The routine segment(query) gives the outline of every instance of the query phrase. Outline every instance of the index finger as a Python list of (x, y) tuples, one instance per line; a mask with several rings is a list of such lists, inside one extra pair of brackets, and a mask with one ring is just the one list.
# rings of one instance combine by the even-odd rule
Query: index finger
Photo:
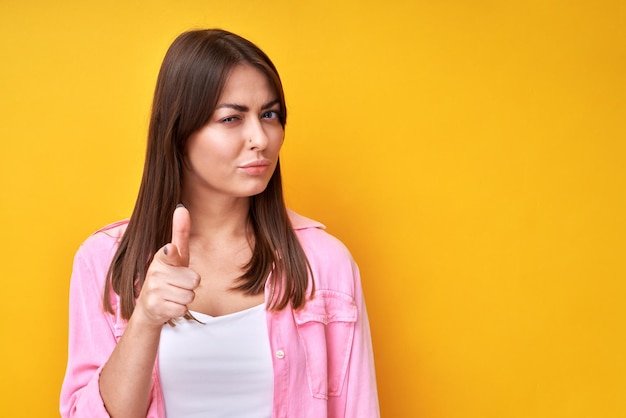
[(173, 215), (172, 230), (172, 243), (177, 247), (180, 258), (181, 266), (188, 267), (189, 263), (189, 240), (191, 225), (190, 215), (188, 210), (180, 203), (176, 208)]

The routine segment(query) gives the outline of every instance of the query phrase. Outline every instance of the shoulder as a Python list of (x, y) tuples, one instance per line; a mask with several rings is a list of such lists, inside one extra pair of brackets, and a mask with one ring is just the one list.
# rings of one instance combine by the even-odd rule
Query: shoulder
[(129, 223), (129, 219), (125, 219), (110, 224), (103, 227), (96, 231), (92, 236), (96, 236), (101, 234), (113, 238), (118, 239), (122, 237)]
[(288, 209), (290, 220), (295, 233), (308, 256), (314, 256), (326, 258), (347, 258), (351, 259), (350, 253), (346, 246), (338, 239), (326, 231), (326, 227), (321, 223), (306, 217)]
[(112, 258), (116, 250), (120, 239), (123, 235), (128, 224), (128, 220), (122, 220), (103, 227), (99, 229), (92, 234), (83, 242), (78, 251), (76, 257), (93, 262), (101, 261), (108, 264)]
[(120, 239), (123, 235), (127, 222), (121, 221), (106, 226), (98, 230), (89, 236), (82, 244), (76, 253), (74, 260), (70, 289), (71, 298), (89, 301), (84, 303), (100, 303), (106, 280), (111, 262), (117, 250)]
[(355, 280), (358, 276), (358, 268), (348, 248), (337, 238), (326, 231), (324, 225), (317, 221), (307, 218), (292, 211), (288, 211), (293, 228), (306, 255), (312, 270), (314, 279), (318, 288), (323, 288), (340, 290), (351, 294), (354, 290)]

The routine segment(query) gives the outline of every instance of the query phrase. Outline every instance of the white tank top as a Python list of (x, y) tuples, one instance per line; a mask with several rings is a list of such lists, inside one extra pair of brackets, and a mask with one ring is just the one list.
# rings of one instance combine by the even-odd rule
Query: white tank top
[(200, 324), (192, 320), (178, 320), (175, 327), (166, 324), (162, 329), (159, 350), (159, 370), (167, 418), (270, 418), (272, 411), (273, 389), (273, 369), (266, 318), (265, 305), (263, 304), (246, 310), (218, 317), (192, 312), (194, 316), (205, 324)]

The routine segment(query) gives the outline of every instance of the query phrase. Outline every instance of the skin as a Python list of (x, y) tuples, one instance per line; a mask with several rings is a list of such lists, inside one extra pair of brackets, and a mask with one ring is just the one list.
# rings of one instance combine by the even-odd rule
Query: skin
[(111, 417), (145, 417), (149, 402), (152, 370), (155, 363), (162, 325), (173, 318), (180, 318), (189, 310), (217, 316), (239, 311), (263, 303), (264, 294), (249, 296), (231, 289), (243, 272), (242, 267), (250, 258), (253, 242), (248, 223), (248, 212), (251, 196), (262, 192), (266, 187), (277, 163), (284, 136), (284, 130), (279, 121), (280, 110), (275, 94), (263, 74), (250, 66), (242, 65), (233, 69), (218, 103), (218, 107), (208, 122), (187, 140), (187, 163), (183, 173), (183, 207), (177, 208), (173, 216), (172, 241), (157, 253), (148, 269), (147, 276), (124, 334), (101, 372), (100, 392)]

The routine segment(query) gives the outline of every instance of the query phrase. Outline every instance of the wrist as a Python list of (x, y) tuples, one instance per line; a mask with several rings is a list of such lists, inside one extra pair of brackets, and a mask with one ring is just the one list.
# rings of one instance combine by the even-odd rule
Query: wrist
[(162, 320), (153, 317), (149, 315), (142, 309), (137, 305), (128, 322), (128, 325), (130, 328), (131, 324), (135, 327), (160, 333), (163, 324), (167, 322), (167, 320)]

